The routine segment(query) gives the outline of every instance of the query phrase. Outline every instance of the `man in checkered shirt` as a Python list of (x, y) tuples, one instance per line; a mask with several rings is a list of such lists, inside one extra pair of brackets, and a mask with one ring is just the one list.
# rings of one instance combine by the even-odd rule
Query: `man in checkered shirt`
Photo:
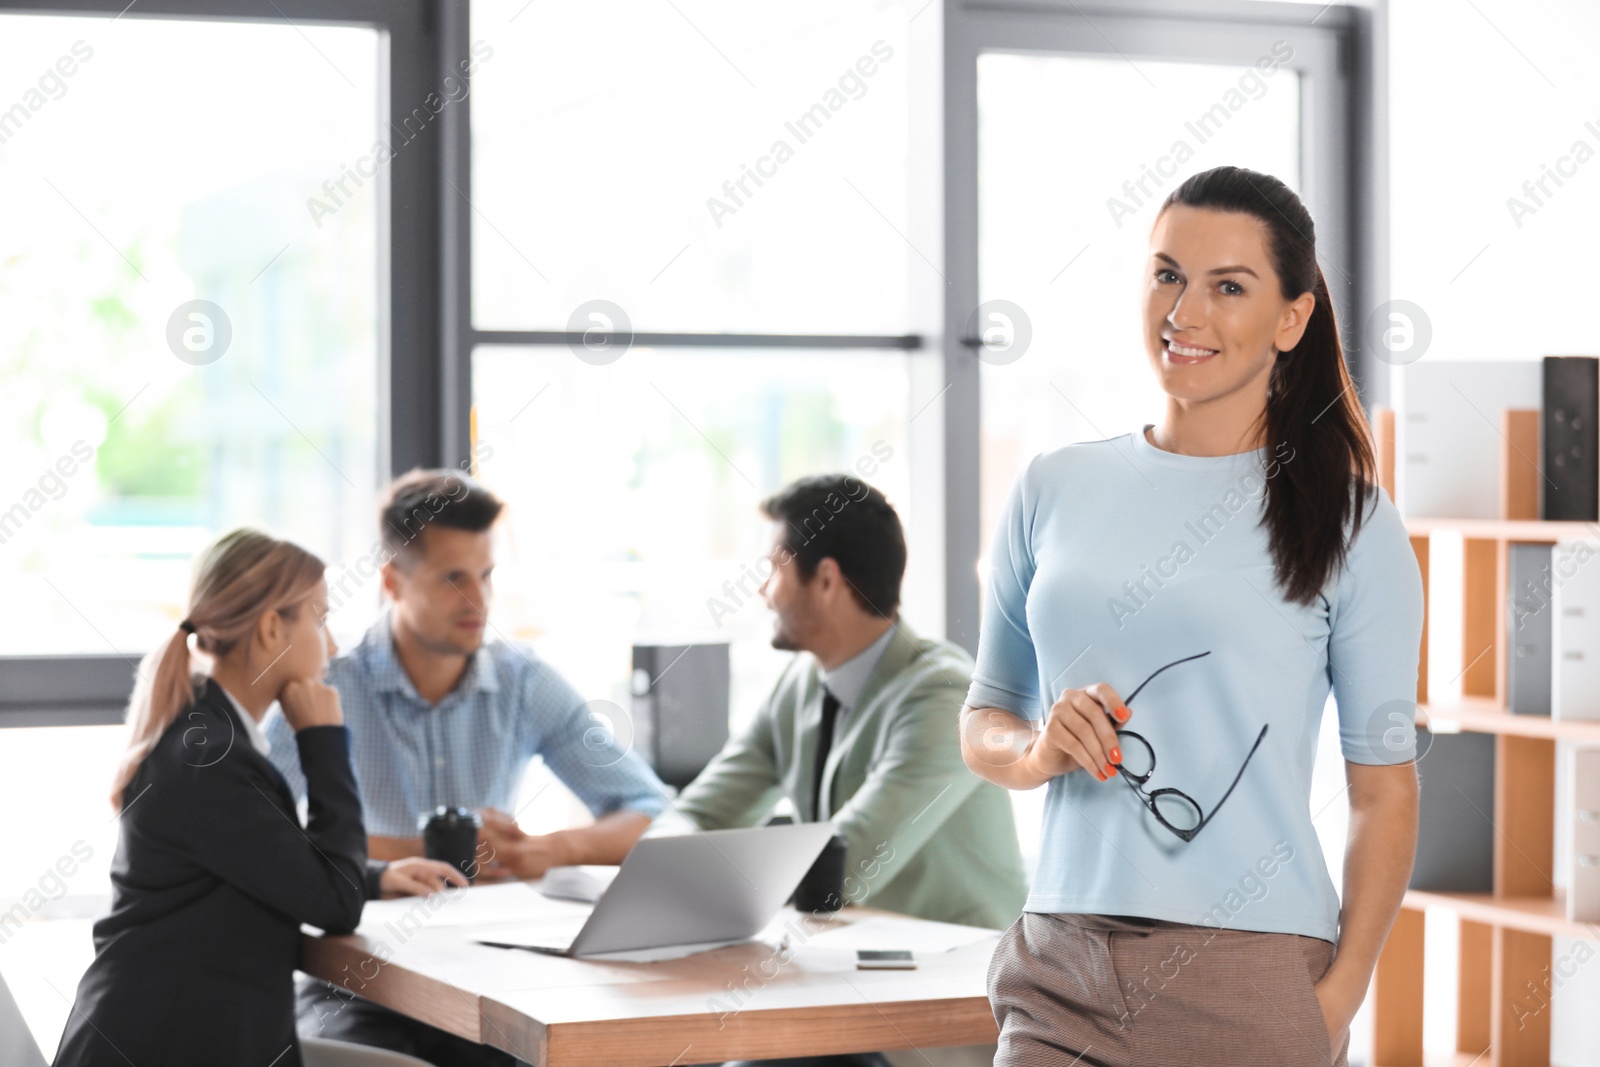
[[(438, 806), (476, 808), (485, 820), (478, 850), (484, 877), (537, 878), (552, 866), (619, 863), (666, 803), (664, 786), (640, 757), (619, 743), (578, 691), (530, 649), (504, 640), (485, 641), (494, 565), (490, 531), (504, 504), (480, 484), (454, 470), (414, 470), (393, 482), (380, 504), (381, 572), (389, 609), (354, 648), (334, 661), (326, 679), (339, 690), (369, 837), (368, 898), (388, 894), (400, 869), (434, 889), (444, 888), (436, 867), (406, 864), (385, 876), (385, 862), (423, 854), (419, 823)], [(512, 1064), (516, 1059), (377, 1006), (328, 983), (302, 978), (298, 992), (300, 1035), (329, 1037), (407, 1052), (436, 1064)], [(543, 835), (524, 834), (509, 814), (527, 764), (536, 755), (593, 812), (594, 823)], [(279, 714), (265, 724), (273, 760), (300, 798), (306, 793), (291, 733)]]

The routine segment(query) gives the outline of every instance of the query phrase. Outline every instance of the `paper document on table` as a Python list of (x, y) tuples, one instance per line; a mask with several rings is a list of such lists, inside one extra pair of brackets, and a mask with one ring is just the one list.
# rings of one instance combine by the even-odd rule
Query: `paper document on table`
[(537, 891), (536, 883), (518, 881), (461, 888), (452, 887), (426, 897), (412, 897), (368, 902), (364, 907), (360, 932), (382, 929), (386, 925), (399, 929), (489, 926), (517, 922), (582, 919), (592, 910), (590, 905), (550, 899)]
[(908, 950), (920, 953), (942, 953), (986, 938), (997, 937), (1002, 931), (963, 925), (891, 916), (875, 916), (822, 931), (803, 941), (790, 940), (799, 952), (812, 949), (875, 950)]

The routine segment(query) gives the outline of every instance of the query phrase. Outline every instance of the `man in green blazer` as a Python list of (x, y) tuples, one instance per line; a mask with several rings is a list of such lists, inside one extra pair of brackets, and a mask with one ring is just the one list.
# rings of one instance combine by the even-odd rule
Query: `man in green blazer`
[(900, 520), (881, 492), (849, 474), (803, 478), (761, 503), (761, 510), (772, 522), (771, 571), (758, 590), (775, 615), (773, 647), (798, 652), (752, 721), (681, 794), (674, 807), (702, 830), (752, 825), (764, 820), (780, 797), (788, 797), (802, 821), (831, 821), (847, 839), (845, 895), (848, 901), (934, 920), (1005, 929), (1019, 916), (1027, 892), (1009, 794), (966, 770), (960, 751), (959, 718), (974, 661), (958, 646), (917, 634), (898, 614), (907, 551)]

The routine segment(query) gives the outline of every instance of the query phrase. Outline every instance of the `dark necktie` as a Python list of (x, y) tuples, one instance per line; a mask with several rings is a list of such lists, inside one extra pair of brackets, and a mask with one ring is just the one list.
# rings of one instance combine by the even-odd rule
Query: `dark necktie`
[(836, 719), (840, 706), (838, 699), (823, 686), (824, 696), (822, 707), (822, 716), (818, 734), (813, 780), (813, 792), (812, 821), (821, 821), (821, 793), (824, 767), (831, 747)]

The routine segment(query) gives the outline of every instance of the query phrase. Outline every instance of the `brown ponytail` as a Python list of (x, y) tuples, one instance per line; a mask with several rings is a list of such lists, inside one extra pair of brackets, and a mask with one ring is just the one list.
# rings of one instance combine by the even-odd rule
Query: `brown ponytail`
[(188, 639), (194, 633), (196, 649), (213, 657), (223, 656), (249, 637), (263, 613), (274, 610), (291, 616), (322, 580), (325, 567), (320, 559), (296, 545), (254, 530), (238, 529), (223, 536), (204, 550), (195, 563), (186, 619), (165, 640), (144, 657), (127, 710), (128, 742), (113, 779), (111, 802), (114, 809), (121, 810), (124, 791), (157, 741), (195, 698), (192, 657)]
[(1344, 562), (1350, 543), (1360, 528), (1366, 503), (1375, 501), (1377, 476), (1372, 433), (1345, 364), (1340, 333), (1326, 281), (1316, 261), (1313, 219), (1298, 196), (1276, 177), (1237, 167), (1219, 167), (1191, 176), (1169, 195), (1162, 209), (1175, 204), (1251, 215), (1267, 226), (1271, 252), (1284, 300), (1311, 292), (1316, 302), (1302, 338), (1293, 349), (1279, 353), (1271, 373), (1266, 408), (1251, 429), (1263, 435), (1268, 463), (1274, 464), (1263, 504), (1277, 583), (1286, 600), (1309, 606)]

